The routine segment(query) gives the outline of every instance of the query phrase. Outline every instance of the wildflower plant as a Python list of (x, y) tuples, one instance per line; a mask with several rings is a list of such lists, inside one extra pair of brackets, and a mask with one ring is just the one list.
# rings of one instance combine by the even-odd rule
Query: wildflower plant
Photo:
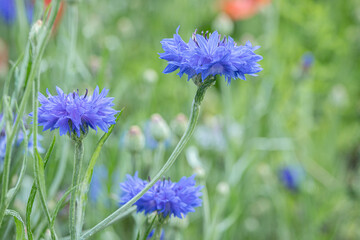
[[(188, 79), (192, 79), (198, 88), (193, 101), (188, 124), (184, 133), (177, 145), (168, 159), (157, 174), (146, 185), (137, 179), (129, 179), (137, 186), (136, 191), (132, 192), (132, 197), (118, 209), (102, 221), (85, 233), (82, 237), (87, 238), (109, 225), (114, 220), (131, 210), (132, 205), (134, 204), (152, 188), (174, 163), (193, 134), (196, 126), (200, 111), (200, 105), (204, 98), (207, 89), (214, 85), (217, 75), (224, 76), (228, 83), (233, 79), (240, 78), (245, 80), (245, 74), (254, 75), (262, 70), (257, 62), (263, 58), (253, 52), (259, 47), (253, 47), (249, 42), (244, 46), (237, 46), (232, 38), (225, 38), (221, 39), (219, 34), (215, 32), (211, 34), (206, 33), (202, 35), (195, 33), (188, 43), (184, 42), (178, 33), (178, 28), (173, 38), (161, 40), (164, 53), (160, 53), (160, 58), (166, 60), (168, 64), (163, 73), (170, 73), (180, 69), (178, 74), (180, 77), (184, 74), (188, 74)], [(144, 207), (144, 211), (149, 209)]]
[[(262, 70), (258, 62), (263, 58), (253, 52), (258, 48), (248, 43), (239, 47), (231, 37), (222, 38), (216, 31), (212, 33), (194, 34), (187, 43), (183, 41), (177, 31), (173, 38), (160, 41), (165, 52), (160, 54), (160, 58), (169, 62), (163, 73), (170, 73), (179, 69), (179, 77), (185, 74), (197, 85), (197, 91), (192, 104), (189, 121), (183, 116), (177, 127), (177, 136), (181, 139), (165, 163), (158, 161), (153, 170), (158, 172), (148, 181), (141, 180), (135, 172), (135, 176), (127, 175), (126, 181), (121, 184), (121, 206), (107, 217), (88, 230), (83, 232), (87, 199), (94, 168), (102, 147), (110, 135), (122, 112), (114, 109), (113, 98), (107, 96), (109, 90), (96, 87), (92, 95), (87, 90), (81, 95), (79, 90), (68, 93), (56, 86), (56, 95), (52, 95), (48, 89), (46, 96), (40, 93), (40, 63), (60, 5), (59, 1), (53, 1), (49, 15), (35, 23), (29, 33), (29, 40), (24, 57), (19, 59), (22, 64), (19, 77), (12, 87), (11, 76), (6, 81), (4, 87), (4, 120), (0, 121), (5, 130), (0, 139), (0, 150), (4, 149), (3, 166), (0, 202), (0, 229), (5, 215), (15, 216), (17, 232), (30, 240), (38, 238), (32, 233), (32, 212), (37, 192), (51, 239), (59, 239), (55, 226), (56, 216), (66, 200), (67, 196), (71, 194), (69, 213), (69, 234), (71, 240), (86, 239), (135, 210), (149, 214), (155, 214), (157, 220), (154, 237), (160, 240), (162, 226), (169, 217), (182, 218), (202, 205), (202, 186), (196, 186), (194, 176), (181, 178), (179, 182), (173, 182), (169, 179), (161, 179), (174, 163), (192, 136), (196, 126), (200, 111), (200, 106), (208, 89), (215, 84), (217, 75), (224, 76), (228, 84), (233, 79), (245, 79), (245, 75), (254, 75)], [(42, 126), (43, 132), (59, 130), (59, 136), (68, 135), (73, 142), (74, 150), (72, 184), (55, 205), (53, 212), (49, 211), (45, 179), (45, 170), (56, 142), (55, 136), (43, 158), (41, 154), (41, 147), (37, 141), (42, 138), (38, 133), (38, 126)], [(25, 146), (31, 145), (33, 155), (34, 182), (32, 186), (26, 208), (26, 221), (23, 221), (17, 212), (9, 211), (8, 207), (19, 188), (27, 166), (27, 153), (24, 156), (18, 182), (13, 188), (9, 189), (10, 169), (12, 157), (12, 146), (20, 132)], [(152, 118), (151, 133), (161, 146), (170, 135), (169, 127), (161, 117), (157, 116)], [(101, 129), (104, 133), (98, 142), (89, 161), (84, 160), (84, 148), (83, 141), (90, 129), (96, 130)], [(31, 141), (28, 140), (28, 133), (20, 119), (25, 115), (26, 106), (32, 92), (32, 111), (30, 115), (32, 119)], [(139, 153), (144, 146), (144, 136), (134, 140), (133, 132), (128, 136), (127, 149), (133, 153)], [(93, 181), (95, 188), (90, 191), (90, 198), (96, 199), (98, 190), (95, 177)], [(164, 155), (160, 147), (156, 158), (161, 160)], [(144, 237), (145, 240), (154, 227), (152, 223)], [(14, 122), (11, 109), (17, 109)], [(10, 97), (9, 92), (13, 87), (14, 93)], [(86, 162), (87, 166), (83, 172), (82, 165)], [(17, 105), (17, 98), (21, 99), (20, 106)], [(10, 73), (15, 72), (16, 63)], [(69, 38), (75, 39), (73, 35)]]

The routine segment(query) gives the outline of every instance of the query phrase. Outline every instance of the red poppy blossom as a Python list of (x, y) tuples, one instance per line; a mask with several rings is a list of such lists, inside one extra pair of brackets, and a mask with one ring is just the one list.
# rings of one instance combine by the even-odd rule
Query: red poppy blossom
[(238, 20), (247, 19), (251, 17), (257, 13), (263, 6), (268, 4), (272, 1), (270, 0), (223, 0), (220, 2), (221, 6), (221, 10), (231, 17), (234, 20)]
[[(57, 15), (55, 19), (53, 30), (54, 31), (55, 31), (61, 19), (64, 12), (64, 2), (62, 1), (61, 0), (60, 5)], [(48, 7), (52, 0), (44, 0), (44, 5), (45, 9)]]

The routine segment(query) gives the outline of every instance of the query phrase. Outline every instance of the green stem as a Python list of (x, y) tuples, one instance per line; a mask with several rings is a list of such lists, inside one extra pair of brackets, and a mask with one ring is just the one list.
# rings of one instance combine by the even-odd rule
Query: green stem
[[(18, 116), (23, 116), (31, 91), (32, 87), (32, 83), (35, 77), (35, 75), (40, 64), (43, 53), (48, 41), (47, 41), (50, 35), (51, 30), (50, 29), (54, 22), (57, 10), (59, 9), (59, 0), (53, 2), (54, 6), (52, 13), (50, 15), (49, 20), (45, 26), (44, 31), (40, 33), (38, 45), (39, 47), (34, 57), (34, 64), (32, 65), (30, 73), (27, 82), (25, 86), (25, 91), (23, 95), (19, 109)], [(0, 229), (3, 220), (8, 201), (7, 196), (8, 187), (9, 183), (9, 174), (10, 170), (11, 156), (12, 144), (18, 130), (20, 122), (22, 119), (22, 117), (18, 117), (15, 122), (12, 129), (11, 134), (8, 135), (7, 142), (4, 164), (2, 184), (2, 188), (0, 200)], [(23, 69), (22, 76), (25, 76), (24, 72), (27, 69)], [(27, 53), (27, 58), (27, 62), (29, 58), (29, 53)]]
[[(71, 193), (70, 206), (70, 211), (69, 218), (70, 227), (69, 225), (70, 230), (71, 240), (79, 239), (81, 231), (81, 229), (79, 229), (79, 211), (81, 211), (81, 207), (79, 205), (79, 188), (81, 168), (83, 156), (84, 149), (83, 145), (82, 140), (74, 140), (75, 144), (74, 165), (72, 181), (72, 185), (71, 188), (75, 188), (75, 190)], [(71, 133), (74, 134), (76, 133)]]
[(210, 239), (211, 235), (209, 237), (209, 233), (211, 233), (211, 229), (209, 229), (211, 220), (210, 213), (210, 209), (209, 198), (207, 189), (206, 185), (206, 181), (203, 181), (202, 184), (204, 186), (202, 190), (203, 194), (203, 212), (204, 216), (203, 227), (203, 233), (204, 239)]
[(160, 224), (158, 224), (155, 231), (154, 238), (156, 240), (160, 240), (161, 239), (162, 225)]
[(90, 237), (97, 232), (105, 228), (120, 214), (121, 214), (128, 209), (150, 189), (170, 168), (174, 163), (179, 155), (182, 151), (194, 132), (196, 126), (200, 111), (200, 106), (203, 99), (205, 95), (207, 89), (215, 83), (215, 79), (211, 77), (207, 79), (199, 86), (193, 101), (191, 112), (188, 125), (186, 130), (184, 134), (175, 148), (173, 152), (167, 161), (161, 169), (145, 188), (141, 191), (129, 201), (106, 218), (88, 231), (81, 236), (81, 239), (86, 239)]
[[(162, 142), (158, 142), (158, 145), (155, 152), (154, 161), (153, 160), (154, 166), (153, 168), (156, 172), (163, 164), (164, 155), (165, 149), (165, 145), (164, 141), (160, 141)], [(154, 173), (153, 171), (152, 173)]]

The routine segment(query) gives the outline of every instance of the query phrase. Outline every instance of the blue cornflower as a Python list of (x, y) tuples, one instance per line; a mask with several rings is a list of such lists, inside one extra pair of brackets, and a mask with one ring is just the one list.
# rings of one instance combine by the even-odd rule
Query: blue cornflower
[[(0, 18), (2, 18), (5, 23), (9, 24), (13, 23), (16, 18), (16, 2), (13, 0), (0, 0)], [(29, 22), (31, 22), (33, 14), (33, 8), (34, 8), (33, 4), (31, 0), (25, 0), (25, 9), (27, 17)]]
[[(2, 170), (2, 163), (5, 157), (6, 149), (6, 143), (7, 139), (5, 129), (5, 127), (4, 126), (1, 130), (0, 128), (0, 173)], [(21, 129), (18, 133), (16, 141), (16, 146), (19, 146), (24, 140), (24, 133)], [(32, 155), (33, 153), (33, 139), (31, 134), (30, 136), (28, 136), (28, 150)], [(41, 141), (43, 137), (42, 136), (38, 134), (37, 137), (37, 148), (40, 153), (44, 152), (44, 150), (41, 145), (40, 141)], [(3, 119), (3, 115), (1, 112), (0, 114), (0, 121), (1, 123)], [(29, 133), (28, 129), (27, 131), (26, 129), (25, 134), (28, 135)]]
[(259, 48), (259, 46), (253, 47), (249, 41), (243, 46), (237, 46), (234, 40), (230, 37), (222, 37), (216, 31), (211, 34), (207, 32), (202, 35), (194, 33), (192, 38), (190, 38), (188, 43), (184, 42), (178, 33), (179, 26), (173, 38), (167, 39), (163, 39), (161, 42), (164, 53), (160, 53), (160, 58), (168, 61), (168, 64), (163, 73), (170, 73), (179, 69), (178, 74), (181, 78), (183, 74), (187, 74), (189, 79), (195, 76), (200, 75), (203, 82), (208, 76), (224, 75), (227, 82), (230, 83), (232, 78), (233, 79), (239, 78), (245, 80), (245, 74), (256, 76), (256, 73), (261, 71), (262, 69), (258, 63), (263, 57), (254, 53), (254, 51)]
[(280, 169), (279, 174), (279, 178), (281, 182), (284, 186), (290, 190), (295, 191), (296, 191), (299, 189), (300, 185), (304, 178), (305, 174), (303, 169), (299, 166), (295, 165), (290, 165), (292, 166), (287, 166)]
[(119, 112), (112, 108), (113, 104), (113, 98), (107, 97), (106, 96), (109, 90), (103, 89), (101, 93), (99, 93), (99, 88), (96, 87), (92, 96), (87, 96), (87, 90), (85, 95), (80, 96), (78, 92), (74, 92), (66, 95), (59, 87), (55, 87), (58, 95), (52, 96), (47, 89), (48, 98), (40, 93), (39, 96), (39, 101), (42, 105), (38, 110), (38, 124), (44, 127), (43, 132), (49, 129), (52, 130), (59, 128), (60, 135), (76, 133), (79, 138), (81, 132), (87, 133), (89, 125), (93, 129), (97, 131), (97, 126), (106, 133), (110, 125), (115, 124), (115, 114)]
[[(179, 182), (175, 183), (169, 180), (160, 180), (145, 193), (135, 204), (138, 212), (144, 211), (145, 215), (156, 211), (165, 218), (172, 215), (179, 218), (183, 218), (189, 212), (195, 212), (194, 208), (201, 206), (202, 200), (198, 197), (202, 196), (201, 190), (203, 186), (195, 186), (194, 175), (188, 178), (182, 177)], [(124, 204), (134, 197), (138, 193), (149, 183), (139, 178), (137, 171), (134, 176), (128, 175), (126, 181), (120, 184), (122, 195), (120, 204)]]
[(302, 55), (302, 61), (301, 59), (302, 64), (302, 67), (304, 71), (306, 71), (310, 69), (314, 63), (314, 59), (315, 61), (314, 55), (310, 52), (308, 52)]

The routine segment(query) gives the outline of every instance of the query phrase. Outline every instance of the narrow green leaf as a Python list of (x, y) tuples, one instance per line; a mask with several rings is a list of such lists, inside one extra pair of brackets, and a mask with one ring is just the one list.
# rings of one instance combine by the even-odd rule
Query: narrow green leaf
[(77, 186), (73, 186), (75, 187), (71, 188), (65, 192), (61, 198), (57, 203), (55, 207), (55, 209), (51, 217), (51, 219), (50, 226), (53, 227), (55, 222), (56, 217), (59, 211), (65, 204), (63, 204), (65, 201), (68, 195), (77, 188)]
[(53, 151), (56, 140), (56, 136), (54, 135), (53, 139), (49, 148), (44, 158), (44, 168), (45, 168), (48, 161)]
[(91, 177), (92, 175), (93, 169), (98, 158), (101, 150), (104, 144), (112, 132), (115, 126), (123, 112), (124, 108), (118, 113), (118, 114), (116, 118), (116, 123), (111, 126), (110, 127), (107, 133), (104, 133), (104, 134), (100, 139), (98, 142), (96, 147), (93, 153), (87, 169), (85, 174), (85, 178), (84, 179), (86, 184), (89, 185), (91, 181)]
[(141, 233), (139, 229), (136, 239), (136, 240), (140, 240), (140, 235)]
[(26, 227), (24, 222), (21, 217), (19, 213), (13, 210), (8, 209), (8, 210), (5, 211), (5, 215), (13, 216), (16, 226), (16, 240), (22, 240), (26, 239), (27, 240), (27, 238), (25, 234), (26, 230)]
[(23, 226), (21, 222), (22, 221), (19, 221), (15, 216), (14, 219), (16, 226), (16, 240), (21, 240), (25, 239), (25, 235)]
[(40, 192), (43, 196), (45, 199), (46, 197), (46, 190), (45, 179), (44, 166), (44, 162), (37, 149), (35, 149), (35, 151), (34, 155), (36, 155), (35, 159), (38, 163), (37, 176), (38, 185)]
[(28, 138), (26, 132), (25, 126), (23, 120), (22, 122), (22, 130), (24, 134), (24, 142), (25, 150), (23, 158), (22, 165), (17, 182), (15, 186), (9, 190), (7, 194), (7, 198), (8, 204), (11, 202), (20, 188), (22, 181), (24, 177), (27, 166), (28, 152), (28, 147), (27, 149), (28, 143)]
[(146, 240), (151, 231), (152, 231), (153, 227), (154, 224), (156, 219), (157, 215), (155, 215), (150, 225), (148, 226), (147, 231), (146, 230), (144, 237), (143, 235), (143, 240)]
[[(29, 240), (33, 240), (33, 237), (31, 229), (31, 214), (37, 191), (36, 181), (34, 181), (31, 190), (28, 200), (26, 210), (26, 219), (27, 233)], [(44, 161), (44, 168), (46, 167), (49, 159), (53, 151), (56, 139), (55, 134), (52, 141), (52, 142), (45, 156)]]
[(35, 200), (37, 189), (35, 181), (32, 186), (30, 194), (28, 200), (26, 210), (26, 217), (27, 233), (29, 240), (33, 240), (33, 237), (31, 229), (31, 216), (32, 208)]

